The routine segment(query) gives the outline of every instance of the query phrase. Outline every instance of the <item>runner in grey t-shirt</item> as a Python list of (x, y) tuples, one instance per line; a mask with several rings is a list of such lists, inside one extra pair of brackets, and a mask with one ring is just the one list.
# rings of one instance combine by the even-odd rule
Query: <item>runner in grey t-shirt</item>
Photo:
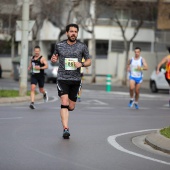
[[(69, 111), (73, 111), (74, 110), (81, 81), (81, 75), (80, 71), (81, 67), (87, 67), (91, 65), (91, 61), (88, 50), (86, 45), (77, 40), (77, 39), (79, 28), (77, 24), (70, 24), (66, 26), (66, 34), (68, 38), (69, 39), (59, 42), (61, 43), (56, 44), (56, 46), (54, 54), (51, 59), (51, 62), (57, 62), (58, 58), (59, 60), (59, 66), (57, 78), (57, 84), (58, 94), (61, 100), (61, 108), (60, 112), (63, 128), (63, 138), (69, 138), (70, 134), (68, 126)], [(85, 62), (81, 62), (83, 57), (85, 60)]]
[(90, 58), (89, 55), (89, 53), (87, 47), (84, 43), (80, 43), (82, 42), (76, 40), (76, 43), (72, 45), (68, 44), (67, 41), (68, 40), (65, 40), (61, 42), (57, 44), (56, 43), (55, 54), (59, 54), (59, 67), (57, 76), (57, 80), (71, 80), (80, 81), (81, 79), (81, 75), (80, 71), (81, 67), (77, 68), (74, 66), (74, 62), (77, 61), (81, 63), (83, 57), (86, 60)]

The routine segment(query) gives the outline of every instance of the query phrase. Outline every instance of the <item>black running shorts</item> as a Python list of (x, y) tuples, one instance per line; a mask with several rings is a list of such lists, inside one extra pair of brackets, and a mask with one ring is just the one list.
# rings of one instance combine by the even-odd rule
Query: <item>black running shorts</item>
[(81, 81), (77, 81), (65, 80), (58, 80), (57, 83), (58, 95), (59, 97), (65, 94), (68, 94), (69, 99), (75, 102), (76, 102), (77, 98), (77, 96), (80, 86)]
[(34, 75), (32, 75), (31, 78), (31, 84), (33, 84), (37, 85), (37, 82), (39, 87), (39, 88), (43, 88), (44, 86), (44, 76)]

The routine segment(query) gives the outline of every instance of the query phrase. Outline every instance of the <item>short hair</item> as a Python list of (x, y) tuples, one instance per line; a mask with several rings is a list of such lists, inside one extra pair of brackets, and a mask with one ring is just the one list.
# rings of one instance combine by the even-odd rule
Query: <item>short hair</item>
[(140, 50), (141, 52), (141, 48), (139, 47), (135, 47), (135, 50)]
[(77, 28), (78, 32), (79, 30), (79, 26), (76, 24), (75, 24), (71, 23), (73, 24), (68, 24), (66, 27), (66, 32), (68, 32), (70, 28), (70, 27), (74, 27)]
[(33, 48), (36, 49), (36, 48), (40, 49), (40, 46), (37, 45)]

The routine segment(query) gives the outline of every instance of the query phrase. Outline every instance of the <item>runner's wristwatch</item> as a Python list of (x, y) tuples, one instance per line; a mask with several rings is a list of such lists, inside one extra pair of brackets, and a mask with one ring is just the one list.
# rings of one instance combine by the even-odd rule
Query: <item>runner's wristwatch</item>
[(83, 68), (84, 66), (85, 68), (84, 63), (85, 62), (81, 62)]

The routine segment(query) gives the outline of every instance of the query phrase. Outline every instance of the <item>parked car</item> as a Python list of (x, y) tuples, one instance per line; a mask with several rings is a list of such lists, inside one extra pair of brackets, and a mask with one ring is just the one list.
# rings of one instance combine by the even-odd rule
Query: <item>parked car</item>
[(164, 76), (165, 71), (164, 67), (161, 67), (160, 70), (159, 74), (156, 74), (156, 68), (152, 73), (150, 79), (150, 88), (151, 92), (156, 93), (160, 90), (169, 90), (169, 86), (165, 78), (165, 74)]
[(59, 64), (58, 62), (54, 63), (50, 63), (52, 62), (50, 60), (46, 61), (48, 62), (48, 69), (45, 69), (44, 73), (45, 75), (45, 82), (48, 82), (53, 81), (51, 82), (56, 83), (57, 77), (57, 75)]
[[(49, 82), (51, 81), (55, 83), (56, 83), (57, 75), (59, 65), (58, 61), (57, 63), (51, 63), (51, 61), (50, 60), (46, 61), (48, 62), (48, 69), (45, 69), (44, 73), (45, 75), (45, 82)], [(16, 61), (16, 58), (13, 62), (14, 74), (14, 80), (18, 81), (19, 80), (20, 72), (20, 61), (18, 58)], [(31, 75), (31, 71), (28, 71), (28, 82), (30, 79)]]

